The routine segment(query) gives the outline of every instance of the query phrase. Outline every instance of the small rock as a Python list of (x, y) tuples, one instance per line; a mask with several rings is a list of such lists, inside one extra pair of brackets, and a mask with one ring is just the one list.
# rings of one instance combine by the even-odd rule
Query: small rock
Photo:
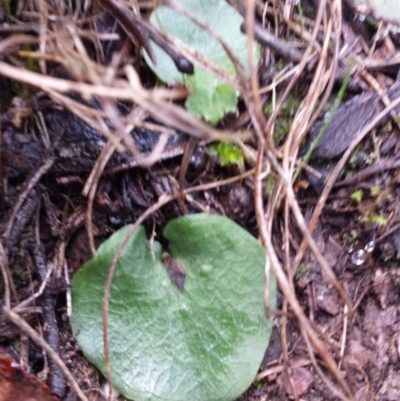
[(334, 289), (329, 289), (323, 285), (316, 285), (316, 298), (318, 307), (333, 316), (336, 316), (340, 311), (340, 304), (338, 296)]
[[(302, 395), (307, 391), (314, 380), (311, 372), (305, 368), (300, 367), (292, 370), (291, 373), (291, 378), (296, 392), (298, 396)], [(285, 390), (287, 394), (292, 395), (292, 388), (289, 382), (284, 374), (282, 374), (279, 381), (281, 387)]]
[(351, 340), (349, 341), (348, 350), (349, 354), (358, 362), (359, 362), (362, 367), (368, 363), (369, 361), (373, 359), (373, 353), (367, 349), (357, 341), (355, 340)]

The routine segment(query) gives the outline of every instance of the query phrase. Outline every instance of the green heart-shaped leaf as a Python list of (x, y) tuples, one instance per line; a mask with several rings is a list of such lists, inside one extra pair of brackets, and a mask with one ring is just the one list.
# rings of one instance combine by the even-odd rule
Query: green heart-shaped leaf
[[(156, 44), (152, 43), (157, 63), (153, 63), (145, 52), (145, 60), (150, 67), (163, 82), (170, 84), (181, 82), (188, 86), (191, 90), (191, 94), (187, 100), (185, 106), (191, 113), (212, 123), (218, 122), (226, 113), (236, 111), (238, 94), (234, 88), (218, 79), (208, 72), (196, 67), (193, 75), (185, 75), (179, 72), (170, 57)], [(242, 65), (249, 76), (247, 37), (239, 31), (244, 19), (238, 12), (224, 0), (179, 0), (187, 9), (222, 39)], [(187, 44), (193, 49), (215, 63), (228, 72), (234, 73), (235, 69), (231, 60), (228, 56), (220, 43), (190, 19), (167, 6), (160, 6), (151, 15), (150, 22), (159, 30), (179, 39)], [(260, 60), (261, 55), (259, 47), (255, 44), (254, 51), (256, 63)]]
[[(265, 253), (263, 247), (249, 234), (235, 223), (222, 216), (199, 214), (175, 219), (165, 227), (164, 236), (169, 242), (169, 254), (184, 268), (186, 278), (182, 291), (171, 280), (161, 260), (161, 246), (156, 242), (151, 249), (142, 226), (138, 228), (127, 243), (118, 262), (113, 280), (109, 302), (109, 339), (113, 386), (124, 395), (137, 401), (151, 400), (178, 401), (231, 401), (244, 392), (254, 379), (269, 341), (271, 321), (266, 319), (263, 304)], [(107, 274), (117, 248), (131, 227), (127, 226), (112, 235), (99, 249), (95, 257), (86, 263), (74, 276), (72, 292), (73, 313), (71, 319), (73, 332), (88, 359), (105, 374), (102, 327), (102, 301)], [(276, 284), (272, 279), (270, 291), (272, 308), (276, 300)]]

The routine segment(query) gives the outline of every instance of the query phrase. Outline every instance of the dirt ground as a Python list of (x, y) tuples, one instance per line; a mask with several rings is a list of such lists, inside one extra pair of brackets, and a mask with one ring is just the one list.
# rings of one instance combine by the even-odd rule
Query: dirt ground
[[(205, 135), (191, 149), (191, 135), (204, 126), (175, 113), (166, 124), (171, 103), (183, 111), (182, 98), (188, 94), (180, 87), (178, 99), (164, 101), (165, 110), (151, 96), (122, 150), (118, 151), (110, 138), (128, 125), (133, 103), (123, 97), (122, 71), (115, 82), (102, 80), (109, 65), (133, 65), (146, 91), (161, 85), (140, 57), (141, 35), (134, 37), (114, 8), (88, 7), (74, 1), (62, 8), (57, 1), (0, 3), (0, 262), (2, 273), (0, 281), (0, 390), (6, 384), (3, 355), (12, 358), (35, 377), (25, 378), (23, 382), (45, 383), (60, 401), (78, 400), (59, 368), (19, 321), (11, 323), (8, 310), (14, 311), (24, 323), (35, 329), (56, 351), (90, 401), (103, 399), (104, 378), (84, 357), (71, 332), (68, 316), (71, 278), (98, 245), (119, 228), (135, 221), (165, 194), (172, 194), (175, 199), (158, 209), (144, 223), (148, 236), (159, 233), (170, 219), (190, 213), (207, 212), (228, 216), (260, 240), (266, 248), (280, 288), (271, 341), (254, 384), (237, 401), (316, 400), (395, 401), (400, 399), (400, 169), (399, 80), (400, 36), (385, 23), (362, 18), (348, 0), (329, 1), (319, 8), (311, 0), (302, 2), (303, 11), (280, 0), (274, 6), (257, 1), (254, 13), (258, 25), (278, 39), (276, 46), (254, 30), (264, 52), (257, 77), (259, 93), (244, 85), (237, 113), (230, 113), (215, 128), (236, 134), (249, 129), (254, 135), (240, 144), (245, 166), (223, 165), (206, 147), (216, 141)], [(98, 94), (103, 85), (116, 93), (112, 103)], [(162, 133), (174, 130), (161, 150), (154, 151)], [(151, 165), (142, 165), (139, 158), (153, 153)], [(53, 400), (47, 390), (34, 401)], [(245, 11), (241, 1), (231, 1), (240, 13)], [(189, 191), (182, 202), (182, 184)], [(140, 18), (147, 19), (144, 4)], [(23, 401), (22, 395), (6, 400)], [(272, 102), (280, 108), (273, 111)], [(110, 40), (97, 40), (102, 35)]]

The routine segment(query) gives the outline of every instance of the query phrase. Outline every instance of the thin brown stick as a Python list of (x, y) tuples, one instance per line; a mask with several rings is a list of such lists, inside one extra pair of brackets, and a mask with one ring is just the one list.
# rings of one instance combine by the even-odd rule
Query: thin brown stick
[(10, 217), (7, 223), (7, 227), (4, 233), (4, 237), (7, 245), (15, 218), (19, 210), (27, 198), (27, 197), (30, 192), (39, 181), (44, 174), (50, 169), (54, 162), (54, 157), (49, 157), (46, 161), (36, 172), (29, 181), (21, 194), (19, 195), (18, 200), (14, 207)]
[[(256, 377), (255, 382), (259, 381), (271, 375), (275, 375), (282, 372), (284, 370), (284, 366), (281, 365), (269, 368), (266, 369), (261, 371)], [(293, 368), (297, 368), (307, 366), (308, 366), (312, 363), (308, 360), (304, 359), (294, 361), (292, 366)]]
[[(124, 133), (120, 132), (114, 135), (115, 139), (114, 141), (108, 141), (106, 145), (102, 150), (86, 182), (82, 192), (86, 196), (88, 196), (87, 213), (86, 224), (90, 247), (93, 257), (96, 251), (94, 241), (92, 218), (93, 205), (98, 183), (106, 165), (122, 139)], [(130, 130), (134, 127), (128, 126), (126, 130)], [(108, 131), (108, 127), (106, 126), (103, 128)]]
[(267, 225), (264, 216), (263, 193), (262, 182), (259, 178), (261, 173), (262, 161), (261, 155), (264, 153), (264, 148), (261, 143), (259, 146), (259, 155), (255, 171), (255, 203), (256, 217), (262, 242), (265, 248), (279, 286), (283, 294), (289, 303), (299, 322), (302, 332), (308, 335), (314, 348), (339, 384), (346, 395), (345, 399), (353, 399), (352, 393), (343, 379), (332, 356), (327, 352), (322, 342), (316, 335), (302, 309), (294, 293), (291, 289), (291, 285), (284, 272), (275, 251), (272, 241), (271, 235), (268, 231)]
[(14, 311), (19, 312), (23, 310), (26, 306), (30, 304), (36, 299), (40, 296), (41, 296), (47, 284), (54, 269), (54, 263), (51, 263), (46, 272), (46, 275), (36, 293), (35, 293), (28, 298), (21, 302), (16, 306), (13, 309)]
[(10, 307), (11, 303), (10, 288), (11, 277), (11, 273), (9, 269), (7, 256), (4, 249), (2, 242), (0, 240), (0, 266), (4, 282), (4, 302), (7, 307)]
[(248, 57), (250, 69), (250, 83), (252, 99), (252, 102), (254, 106), (254, 109), (257, 115), (257, 119), (261, 122), (264, 120), (259, 96), (259, 90), (257, 68), (254, 55), (254, 30), (255, 18), (254, 14), (255, 10), (255, 0), (248, 0), (246, 3), (246, 8), (245, 25), (246, 31), (248, 38), (247, 42), (248, 50)]
[[(110, 86), (77, 82), (46, 76), (27, 70), (8, 65), (0, 60), (0, 74), (17, 81), (26, 83), (33, 86), (38, 87), (45, 91), (53, 90), (60, 92), (77, 92), (81, 94), (85, 97), (96, 96), (107, 98), (132, 101), (146, 110), (156, 119), (180, 131), (199, 138), (210, 138), (218, 140), (232, 140), (232, 136), (230, 132), (223, 132), (219, 131), (208, 124), (191, 115), (179, 106), (165, 101), (174, 98), (174, 90), (160, 89), (147, 90), (137, 86), (138, 80), (135, 72), (131, 66), (126, 66), (125, 69), (130, 84), (123, 80), (115, 80), (114, 86)], [(178, 89), (178, 96), (181, 97), (181, 91)], [(163, 109), (163, 113), (159, 112)]]
[(235, 55), (230, 48), (221, 37), (217, 34), (205, 23), (199, 19), (199, 18), (180, 2), (173, 0), (165, 0), (163, 2), (189, 18), (213, 38), (220, 43), (227, 55), (231, 60), (235, 68), (238, 77), (222, 68), (216, 63), (206, 58), (197, 52), (196, 52), (184, 43), (173, 38), (169, 37), (170, 40), (179, 44), (179, 48), (187, 58), (195, 64), (229, 84), (240, 91), (241, 87), (240, 81), (243, 74), (243, 67)]
[(190, 193), (195, 192), (206, 191), (206, 190), (218, 188), (222, 186), (231, 184), (244, 179), (253, 175), (255, 170), (251, 169), (239, 175), (222, 180), (206, 184), (202, 184), (195, 186), (189, 188), (185, 190), (185, 193)]
[(300, 62), (304, 54), (299, 50), (291, 46), (286, 42), (271, 34), (260, 24), (256, 23), (254, 26), (254, 33), (255, 37), (259, 42), (275, 51), (278, 54), (285, 58), (295, 62)]
[[(340, 36), (342, 28), (342, 20), (341, 18), (342, 14), (340, 8), (337, 13), (332, 13), (335, 19), (333, 23), (334, 32), (335, 36), (335, 44), (333, 56), (331, 64), (331, 72), (328, 84), (323, 97), (320, 103), (309, 121), (305, 132), (308, 132), (321, 113), (328, 100), (333, 88), (335, 82), (336, 74), (338, 66), (340, 49), (339, 50), (340, 42)], [(334, 3), (336, 4), (336, 0)]]
[(270, 141), (272, 133), (271, 129), (282, 106), (284, 102), (300, 76), (301, 73), (304, 69), (311, 55), (311, 51), (314, 43), (315, 43), (318, 32), (319, 26), (322, 19), (326, 4), (326, 0), (322, 0), (319, 2), (317, 14), (315, 22), (316, 22), (311, 38), (309, 45), (304, 53), (303, 57), (300, 63), (297, 65), (296, 70), (293, 76), (285, 90), (267, 122), (265, 130), (269, 137), (264, 139)]
[[(314, 355), (312, 347), (312, 340), (311, 342), (307, 334), (308, 333), (303, 332), (303, 334), (312, 363), (314, 368), (326, 386), (331, 390), (333, 394), (340, 398), (344, 400), (347, 400), (348, 398), (343, 396), (331, 382), (327, 377), (319, 366), (317, 361)], [(355, 399), (352, 395), (349, 399), (353, 400)], [(343, 378), (339, 383), (343, 382)]]
[[(108, 320), (109, 298), (112, 281), (117, 265), (117, 263), (122, 253), (124, 248), (138, 226), (148, 217), (163, 206), (176, 198), (178, 196), (168, 195), (165, 194), (161, 196), (157, 202), (146, 210), (136, 221), (129, 230), (119, 246), (115, 254), (109, 270), (104, 290), (103, 301), (102, 319), (103, 327), (103, 339), (106, 374), (107, 381), (111, 389), (112, 387), (112, 379), (109, 348), (108, 333)], [(112, 396), (110, 391), (110, 401)]]
[(69, 383), (78, 396), (82, 401), (89, 401), (83, 392), (63, 361), (57, 354), (42, 337), (38, 335), (38, 333), (16, 313), (12, 311), (9, 307), (3, 305), (3, 312), (6, 317), (13, 323), (18, 327), (29, 337), (37, 344), (43, 349), (44, 349), (49, 356), (57, 364), (64, 374)]

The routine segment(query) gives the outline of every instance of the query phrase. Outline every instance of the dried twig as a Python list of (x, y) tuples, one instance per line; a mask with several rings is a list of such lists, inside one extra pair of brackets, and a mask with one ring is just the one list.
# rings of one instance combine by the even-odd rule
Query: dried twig
[[(112, 281), (118, 261), (127, 243), (139, 225), (156, 211), (169, 202), (176, 198), (176, 196), (168, 195), (162, 195), (156, 203), (146, 210), (136, 221), (129, 230), (119, 246), (115, 254), (109, 270), (105, 286), (103, 298), (102, 323), (103, 323), (103, 334), (104, 352), (107, 382), (109, 383), (110, 388), (112, 388), (112, 379), (110, 361), (110, 357), (108, 335), (108, 315), (109, 299)], [(112, 395), (110, 392), (110, 401)]]
[[(55, 306), (55, 301), (49, 292), (45, 288), (41, 300), (43, 315), (45, 323), (44, 336), (49, 346), (53, 349), (55, 353), (59, 354), (59, 335), (57, 325)], [(49, 364), (50, 366), (50, 386), (52, 393), (60, 397), (64, 396), (66, 388), (66, 383), (61, 369), (56, 362), (52, 359)], [(36, 267), (42, 282), (46, 279), (47, 274), (47, 270), (51, 270), (53, 269), (48, 269), (44, 254), (42, 245), (40, 244), (34, 243), (32, 247), (32, 252)]]
[(15, 218), (18, 212), (23, 204), (27, 198), (30, 192), (35, 186), (46, 172), (50, 169), (54, 161), (54, 157), (49, 157), (46, 161), (35, 173), (27, 183), (22, 193), (19, 195), (18, 200), (14, 207), (10, 217), (8, 220), (6, 229), (4, 235), (6, 245), (8, 243)]
[(59, 356), (49, 345), (42, 337), (38, 335), (34, 329), (30, 326), (16, 313), (6, 306), (3, 306), (2, 310), (5, 316), (13, 323), (18, 327), (29, 337), (43, 349), (44, 349), (47, 353), (61, 369), (72, 388), (78, 396), (82, 401), (89, 401), (83, 392), (63, 361)]

